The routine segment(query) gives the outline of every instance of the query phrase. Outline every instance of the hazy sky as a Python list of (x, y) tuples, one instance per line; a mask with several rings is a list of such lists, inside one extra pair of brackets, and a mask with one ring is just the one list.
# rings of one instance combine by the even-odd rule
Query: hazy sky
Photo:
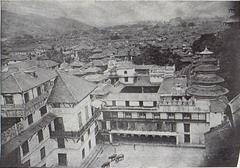
[(100, 26), (107, 26), (126, 23), (130, 22), (154, 20), (168, 20), (175, 17), (179, 16), (184, 17), (190, 17), (188, 16), (197, 17), (197, 16), (204, 17), (225, 16), (228, 14), (229, 2), (173, 2), (141, 1), (132, 1), (128, 2), (124, 1), (97, 1), (99, 2), (91, 1), (79, 1), (47, 0), (43, 1), (35, 0), (25, 0), (20, 2), (12, 1), (3, 3), (3, 8), (17, 13), (24, 14), (36, 14), (45, 16), (50, 17), (62, 17), (62, 16), (75, 19), (86, 23), (91, 25)]

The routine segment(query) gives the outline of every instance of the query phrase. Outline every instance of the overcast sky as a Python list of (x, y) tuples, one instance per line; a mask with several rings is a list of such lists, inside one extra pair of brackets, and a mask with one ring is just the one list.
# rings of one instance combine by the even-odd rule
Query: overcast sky
[(152, 2), (137, 1), (133, 2), (119, 1), (106, 1), (102, 2), (88, 1), (80, 1), (46, 0), (45, 1), (33, 0), (27, 1), (25, 0), (20, 2), (12, 1), (3, 3), (3, 8), (17, 13), (24, 14), (31, 14), (31, 13), (45, 16), (50, 17), (66, 17), (75, 19), (86, 23), (91, 25), (98, 26), (108, 26), (127, 23), (131, 22), (144, 21), (161, 21), (168, 20), (175, 17), (179, 16), (184, 17), (190, 17), (188, 16), (197, 17), (197, 16), (204, 17), (225, 16), (228, 14), (229, 2), (164, 2), (150, 1)]

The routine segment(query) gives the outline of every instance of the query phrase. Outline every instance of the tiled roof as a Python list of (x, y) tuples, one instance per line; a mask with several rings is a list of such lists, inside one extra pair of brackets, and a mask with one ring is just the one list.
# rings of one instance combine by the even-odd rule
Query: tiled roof
[[(28, 90), (37, 86), (56, 77), (57, 75), (55, 71), (36, 67), (31, 67), (33, 68), (30, 68), (25, 71), (21, 70), (10, 74), (4, 78), (2, 78), (2, 93), (20, 93)], [(30, 74), (26, 71), (31, 71), (35, 73), (36, 75), (36, 77), (35, 77), (31, 74)]]
[(75, 67), (81, 67), (85, 64), (84, 63), (79, 61), (75, 61), (71, 63), (70, 66)]
[(201, 83), (205, 84), (204, 83), (208, 84), (212, 84), (224, 82), (224, 79), (221, 77), (215, 74), (198, 74), (194, 76), (193, 76), (191, 80), (192, 80), (192, 82), (197, 83)]
[(219, 85), (204, 86), (202, 85), (193, 85), (187, 89), (187, 93), (191, 95), (205, 97), (215, 97), (222, 96), (228, 93), (229, 91), (229, 90)]
[(105, 55), (101, 53), (98, 53), (94, 54), (88, 58), (93, 59), (105, 58), (109, 56), (107, 55)]
[(194, 67), (194, 71), (199, 71), (206, 72), (217, 71), (221, 69), (218, 67), (218, 66), (210, 64), (204, 64), (200, 65), (195, 68)]
[(51, 103), (77, 103), (81, 101), (82, 100), (94, 90), (97, 86), (94, 84), (89, 82), (82, 78), (67, 74), (59, 71), (57, 79), (55, 80), (55, 84), (49, 97), (48, 102)]
[(106, 59), (103, 59), (99, 60), (94, 60), (92, 61), (93, 65), (99, 67), (108, 65), (108, 60)]
[(99, 95), (104, 95), (110, 92), (113, 87), (111, 84), (105, 83), (100, 83), (96, 89), (94, 90), (92, 94)]
[(36, 61), (36, 63), (38, 66), (39, 67), (46, 68), (50, 68), (55, 67), (59, 65), (60, 64), (56, 62), (51, 60), (38, 60), (40, 61)]
[(102, 81), (107, 78), (105, 75), (101, 74), (90, 74), (92, 75), (88, 75), (84, 77), (87, 81), (92, 82), (98, 82)]
[(227, 102), (226, 104), (225, 102), (220, 99), (222, 98), (218, 99), (210, 100), (210, 110), (211, 112), (215, 112), (224, 113), (225, 110), (227, 106)]
[(7, 144), (2, 145), (2, 151), (5, 155), (13, 151), (21, 145), (32, 136), (38, 132), (41, 129), (45, 127), (52, 121), (57, 117), (54, 114), (50, 113), (49, 113), (37, 122), (32, 125), (24, 131), (22, 132), (17, 136), (6, 143)]

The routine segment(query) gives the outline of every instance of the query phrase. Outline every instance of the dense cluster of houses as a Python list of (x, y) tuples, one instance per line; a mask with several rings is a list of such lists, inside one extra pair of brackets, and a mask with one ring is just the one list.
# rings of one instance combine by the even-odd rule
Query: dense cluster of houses
[[(101, 49), (96, 49), (90, 63), (80, 62), (78, 54), (74, 54), (74, 60), (71, 64), (64, 62), (60, 65), (49, 60), (25, 60), (6, 65), (2, 70), (2, 91), (1, 95), (2, 121), (2, 151), (6, 165), (10, 163), (27, 166), (53, 166), (60, 165), (79, 166), (94, 149), (98, 141), (114, 143), (122, 140), (144, 142), (170, 143), (179, 146), (204, 146), (204, 133), (222, 122), (225, 116), (224, 112), (226, 99), (225, 94), (229, 91), (221, 86), (212, 84), (224, 82), (222, 78), (213, 74), (219, 67), (213, 53), (207, 49), (193, 57), (199, 59), (193, 59), (191, 73), (189, 77), (176, 74), (175, 66), (139, 65), (132, 64), (132, 57), (127, 50), (123, 54), (115, 53), (103, 56)], [(107, 64), (100, 67), (94, 65), (94, 61), (101, 61), (106, 59)], [(200, 87), (195, 87), (197, 83)]]

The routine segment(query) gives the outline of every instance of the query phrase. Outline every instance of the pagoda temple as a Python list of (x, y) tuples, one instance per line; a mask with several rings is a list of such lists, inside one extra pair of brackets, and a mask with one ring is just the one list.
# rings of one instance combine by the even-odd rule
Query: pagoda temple
[(224, 79), (216, 74), (217, 71), (220, 70), (217, 59), (213, 57), (214, 53), (206, 48), (205, 47), (204, 51), (198, 53), (194, 58), (195, 63), (193, 67), (193, 75), (192, 75), (190, 80), (192, 85), (187, 89), (187, 93), (198, 98), (216, 98), (222, 96), (223, 96), (229, 92), (228, 89), (225, 88), (217, 84), (224, 82)]
[(239, 17), (240, 11), (240, 2), (236, 2), (232, 3), (233, 7), (232, 5), (233, 8), (231, 8), (230, 7), (229, 12), (231, 16), (228, 19), (224, 21), (224, 24), (227, 25), (232, 28), (240, 28), (240, 15)]

